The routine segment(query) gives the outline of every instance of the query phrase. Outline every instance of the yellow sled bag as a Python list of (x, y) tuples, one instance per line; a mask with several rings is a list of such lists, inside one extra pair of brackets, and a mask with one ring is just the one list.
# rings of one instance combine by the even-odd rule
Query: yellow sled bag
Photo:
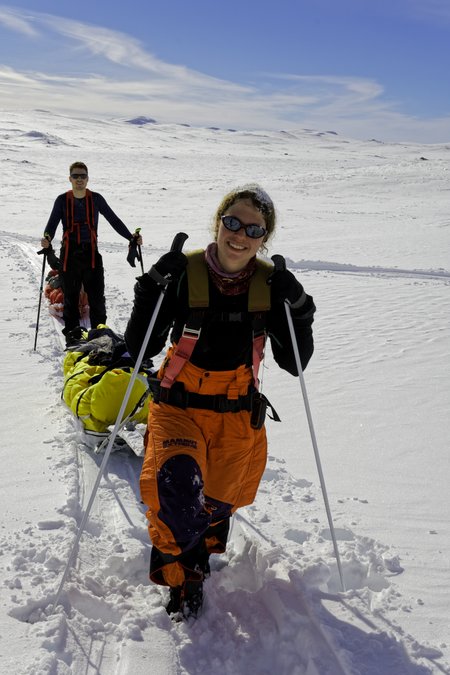
[[(63, 399), (76, 417), (81, 420), (85, 430), (97, 433), (107, 433), (109, 426), (116, 423), (118, 414), (133, 371), (133, 362), (126, 352), (126, 347), (122, 338), (106, 328), (90, 330), (87, 336), (69, 350), (64, 360), (64, 380)], [(131, 416), (129, 421), (146, 424), (148, 413), (149, 394), (148, 377), (153, 374), (151, 362), (145, 364), (137, 376), (125, 410), (125, 417)]]

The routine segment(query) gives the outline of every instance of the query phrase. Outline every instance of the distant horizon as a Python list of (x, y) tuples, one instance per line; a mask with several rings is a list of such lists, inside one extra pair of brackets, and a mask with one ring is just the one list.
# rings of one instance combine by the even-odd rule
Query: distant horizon
[(213, 13), (207, 0), (196, 0), (187, 7), (182, 0), (173, 0), (165, 6), (129, 0), (126, 6), (80, 0), (76, 5), (62, 6), (53, 0), (22, 0), (20, 7), (0, 3), (0, 107), (9, 110), (43, 108), (66, 115), (122, 117), (150, 116), (160, 123), (248, 130), (292, 130), (300, 128), (331, 130), (342, 136), (363, 140), (374, 138), (387, 142), (450, 143), (450, 93), (446, 84), (450, 50), (450, 7), (447, 0), (392, 0), (387, 6), (363, 6), (356, 0), (341, 0), (338, 8), (332, 0), (316, 0), (314, 4), (261, 0), (257, 5), (230, 0), (225, 7), (215, 7)]
[[(303, 134), (307, 136), (326, 137), (324, 136), (335, 137), (345, 142), (352, 142), (371, 143), (383, 145), (428, 146), (450, 146), (450, 142), (427, 143), (413, 140), (404, 141), (398, 140), (385, 140), (373, 137), (357, 138), (332, 129), (305, 127), (299, 125), (289, 129), (271, 128), (232, 127), (191, 123), (180, 121), (169, 121), (145, 115), (119, 115), (115, 116), (98, 113), (72, 113), (41, 108), (29, 108), (4, 110), (0, 106), (0, 112), (6, 112), (19, 115), (31, 115), (35, 113), (39, 113), (71, 120), (82, 120), (86, 122), (101, 122), (130, 124), (132, 126), (177, 126), (197, 130), (229, 132), (231, 134), (241, 133), (246, 134), (269, 134), (298, 135)], [(47, 135), (43, 132), (43, 136)]]

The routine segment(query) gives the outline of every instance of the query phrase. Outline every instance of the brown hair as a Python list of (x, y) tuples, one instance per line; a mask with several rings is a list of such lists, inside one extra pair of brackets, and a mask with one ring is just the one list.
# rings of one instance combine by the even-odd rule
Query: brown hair
[(262, 250), (267, 250), (265, 245), (272, 235), (275, 228), (276, 220), (276, 214), (274, 205), (271, 199), (264, 189), (255, 183), (236, 188), (224, 196), (216, 211), (213, 222), (213, 226), (214, 240), (217, 241), (218, 232), (221, 221), (221, 216), (225, 214), (228, 209), (239, 200), (248, 199), (256, 209), (260, 211), (264, 218), (267, 232), (263, 240)]
[(85, 163), (77, 161), (78, 162), (75, 162), (70, 165), (69, 174), (71, 174), (74, 169), (84, 169), (88, 175), (88, 169)]

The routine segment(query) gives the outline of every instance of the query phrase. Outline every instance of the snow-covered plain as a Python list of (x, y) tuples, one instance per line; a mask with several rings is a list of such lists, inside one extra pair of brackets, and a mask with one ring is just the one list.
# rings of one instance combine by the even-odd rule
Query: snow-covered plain
[[(259, 132), (192, 128), (185, 125), (131, 124), (124, 120), (72, 119), (37, 110), (23, 113), (3, 113), (0, 128), (1, 195), (0, 280), (2, 369), (0, 589), (0, 672), (10, 675), (176, 674), (379, 675), (450, 674), (450, 501), (449, 492), (450, 362), (450, 144), (429, 146), (343, 139), (331, 131)], [(102, 458), (81, 445), (78, 429), (61, 401), (63, 347), (44, 303), (36, 352), (33, 347), (42, 259), (35, 254), (55, 196), (69, 188), (68, 165), (77, 159), (90, 166), (90, 187), (102, 193), (130, 228), (142, 227), (146, 268), (167, 249), (178, 230), (189, 234), (185, 249), (207, 245), (214, 208), (227, 190), (245, 182), (259, 181), (278, 205), (279, 226), (269, 254), (282, 253), (316, 302), (315, 353), (305, 375), (347, 590), (342, 593), (298, 380), (274, 367), (269, 348), (264, 371), (264, 389), (283, 420), (281, 424), (268, 421), (269, 462), (256, 500), (236, 516), (227, 554), (214, 559), (203, 615), (195, 622), (172, 624), (163, 608), (167, 591), (149, 583), (147, 575), (150, 546), (137, 483), (142, 460), (125, 450), (112, 454), (60, 604), (52, 613), (53, 601)], [(123, 333), (131, 307), (135, 271), (126, 262), (126, 243), (102, 220), (98, 236), (106, 270), (108, 324)]]

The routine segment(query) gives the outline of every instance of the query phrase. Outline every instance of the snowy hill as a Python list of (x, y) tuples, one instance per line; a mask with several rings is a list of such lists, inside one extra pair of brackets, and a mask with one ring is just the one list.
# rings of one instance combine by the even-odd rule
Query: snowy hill
[[(3, 367), (1, 444), (2, 486), (0, 672), (31, 675), (159, 674), (401, 675), (450, 674), (450, 501), (448, 483), (450, 304), (450, 236), (449, 197), (450, 145), (389, 144), (343, 138), (330, 131), (249, 132), (159, 124), (150, 117), (136, 116), (134, 120), (78, 119), (37, 111), (2, 114), (0, 141), (2, 220), (0, 239)], [(36, 352), (33, 347), (42, 259), (35, 254), (55, 197), (68, 188), (68, 166), (78, 159), (90, 166), (90, 187), (102, 194), (131, 230), (142, 227), (144, 263), (148, 268), (181, 230), (188, 233), (187, 250), (208, 244), (214, 210), (225, 191), (249, 181), (261, 182), (278, 206), (278, 229), (269, 254), (282, 253), (316, 303), (315, 353), (305, 374), (347, 589), (341, 589), (298, 380), (275, 368), (268, 352), (264, 372), (264, 389), (282, 418), (281, 425), (268, 420), (269, 462), (255, 503), (236, 515), (227, 554), (214, 558), (202, 616), (194, 623), (172, 624), (163, 607), (167, 592), (147, 581), (150, 545), (138, 487), (141, 459), (125, 451), (112, 454), (59, 606), (52, 612), (53, 600), (102, 458), (80, 444), (77, 427), (61, 401), (61, 339), (43, 304)], [(101, 219), (98, 242), (105, 262), (108, 324), (122, 333), (130, 312), (136, 271), (126, 264), (126, 243)]]

